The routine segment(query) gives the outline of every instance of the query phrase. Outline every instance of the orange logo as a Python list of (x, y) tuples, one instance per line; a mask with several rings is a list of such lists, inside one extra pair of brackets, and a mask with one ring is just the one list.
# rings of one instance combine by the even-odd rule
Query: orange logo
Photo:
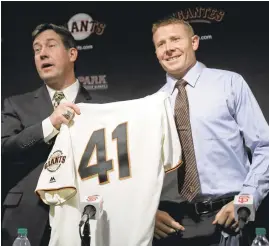
[(249, 196), (239, 196), (238, 202), (240, 203), (244, 203), (248, 202), (249, 198)]
[(94, 196), (88, 196), (86, 200), (90, 202), (95, 201), (99, 198), (98, 197), (97, 195), (92, 195)]

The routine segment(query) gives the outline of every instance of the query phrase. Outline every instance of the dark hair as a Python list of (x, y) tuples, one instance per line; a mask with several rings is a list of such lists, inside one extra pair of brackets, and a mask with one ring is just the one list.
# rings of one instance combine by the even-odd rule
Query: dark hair
[(37, 26), (32, 33), (32, 40), (33, 42), (38, 35), (46, 30), (52, 30), (54, 31), (60, 36), (63, 43), (66, 49), (75, 48), (76, 48), (76, 43), (74, 38), (67, 28), (63, 26), (60, 26), (53, 24), (44, 23)]

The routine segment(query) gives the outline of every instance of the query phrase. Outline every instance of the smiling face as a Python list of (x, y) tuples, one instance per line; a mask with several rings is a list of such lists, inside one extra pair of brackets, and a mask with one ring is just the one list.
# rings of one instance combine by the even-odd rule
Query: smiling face
[(45, 30), (38, 35), (35, 39), (33, 43), (34, 57), (36, 67), (40, 77), (45, 83), (53, 88), (55, 84), (59, 83), (63, 84), (64, 83), (68, 84), (71, 79), (74, 83), (74, 63), (77, 57), (77, 50), (74, 48), (67, 49), (64, 45), (62, 40), (60, 36), (56, 32), (52, 30)]
[(156, 55), (161, 65), (166, 72), (174, 77), (179, 79), (183, 77), (187, 72), (196, 62), (195, 52), (198, 48), (199, 44), (199, 36), (195, 35), (183, 24), (178, 23), (170, 24), (158, 27), (153, 36), (153, 43), (154, 41)]

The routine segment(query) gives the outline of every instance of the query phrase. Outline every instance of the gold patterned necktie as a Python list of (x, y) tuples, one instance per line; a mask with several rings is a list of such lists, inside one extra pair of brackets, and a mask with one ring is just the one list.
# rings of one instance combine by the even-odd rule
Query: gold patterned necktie
[(178, 133), (182, 148), (183, 165), (178, 169), (178, 179), (179, 191), (180, 195), (188, 201), (192, 201), (200, 191), (200, 184), (198, 174), (194, 149), (191, 129), (189, 111), (189, 106), (187, 94), (185, 87), (187, 83), (185, 80), (182, 79), (177, 82), (175, 86), (178, 90), (178, 94), (176, 98), (175, 107), (175, 120)]
[(53, 97), (53, 101), (52, 99), (53, 103), (54, 109), (57, 108), (63, 98), (65, 98), (64, 93), (61, 91), (56, 91)]

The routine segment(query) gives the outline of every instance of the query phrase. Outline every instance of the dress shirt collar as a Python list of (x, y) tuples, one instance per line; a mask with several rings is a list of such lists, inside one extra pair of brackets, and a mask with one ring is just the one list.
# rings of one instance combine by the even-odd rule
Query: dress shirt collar
[[(183, 78), (184, 80), (188, 82), (188, 84), (192, 86), (194, 88), (202, 71), (205, 66), (204, 64), (197, 61), (195, 65), (191, 68)], [(166, 74), (166, 78), (167, 82), (165, 86), (167, 88), (162, 88), (166, 91), (171, 94), (173, 93), (174, 88), (177, 81), (178, 80), (174, 78), (168, 74)]]
[[(66, 100), (70, 102), (74, 102), (78, 92), (79, 88), (79, 82), (77, 78), (75, 82), (76, 83), (74, 83), (68, 87), (63, 90), (62, 92), (64, 93)], [(52, 100), (54, 95), (56, 91), (57, 90), (55, 90), (51, 88), (47, 85), (45, 86), (47, 87), (51, 100)]]

